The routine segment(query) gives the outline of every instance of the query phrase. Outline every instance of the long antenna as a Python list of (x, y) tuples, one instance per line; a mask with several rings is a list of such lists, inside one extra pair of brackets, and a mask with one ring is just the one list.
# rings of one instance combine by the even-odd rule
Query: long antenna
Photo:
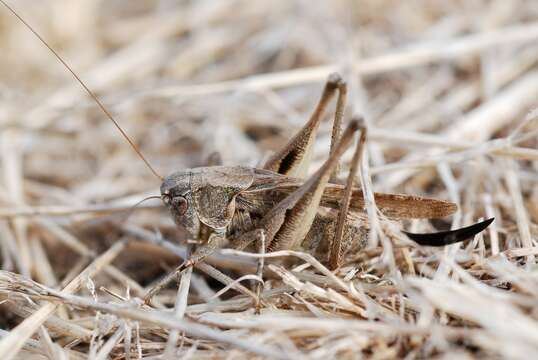
[(154, 175), (162, 181), (163, 177), (157, 173), (154, 169), (125, 132), (114, 118), (97, 97), (86, 85), (81, 79), (53, 48), (15, 11), (3, 0), (0, 0), (1, 3), (17, 18), (43, 43), (73, 76), (76, 80), (97, 104), (102, 111), (113, 123), (134, 150)]
[(161, 199), (161, 196), (159, 195), (151, 195), (139, 201), (132, 206), (125, 215), (123, 219), (122, 224), (124, 224), (132, 214), (135, 209), (144, 202), (151, 199)]

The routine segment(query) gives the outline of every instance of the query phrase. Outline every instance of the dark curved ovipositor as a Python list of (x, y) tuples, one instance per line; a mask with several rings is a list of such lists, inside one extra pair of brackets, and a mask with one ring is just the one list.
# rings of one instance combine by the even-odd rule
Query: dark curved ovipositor
[(494, 221), (494, 217), (480, 222), (479, 222), (469, 226), (453, 230), (425, 234), (421, 233), (413, 233), (401, 231), (412, 240), (421, 245), (428, 246), (434, 246), (438, 247), (457, 243), (471, 238), (485, 229)]

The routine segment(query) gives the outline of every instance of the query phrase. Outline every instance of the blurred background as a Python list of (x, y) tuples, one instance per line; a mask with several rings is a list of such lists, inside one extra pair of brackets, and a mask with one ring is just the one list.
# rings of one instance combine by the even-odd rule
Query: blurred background
[[(310, 117), (328, 74), (338, 71), (350, 86), (346, 120), (354, 113), (363, 114), (369, 126), (367, 156), (374, 190), (423, 195), (456, 202), (461, 211), (445, 222), (406, 222), (412, 230), (425, 231), (470, 224), (480, 218), (496, 215), (494, 229), (465, 251), (481, 259), (515, 248), (533, 248), (538, 231), (537, 145), (535, 112), (538, 102), (538, 3), (534, 1), (382, 1), (183, 1), (17, 0), (9, 3), (66, 61), (103, 102), (161, 175), (185, 168), (206, 165), (208, 155), (217, 150), (225, 163), (255, 166), (281, 145)], [(149, 194), (156, 194), (160, 184), (89, 97), (43, 45), (6, 9), (0, 6), (0, 203), (5, 220), (0, 220), (3, 269), (19, 272), (53, 287), (65, 282), (74, 266), (82, 266), (92, 252), (101, 252), (120, 238), (119, 228), (108, 220), (122, 220), (121, 215), (75, 214), (77, 209), (100, 205), (127, 206)], [(119, 268), (144, 287), (178, 261), (176, 256), (141, 243), (118, 262)], [(185, 238), (164, 212), (151, 209), (136, 211), (128, 222), (180, 241)], [(312, 170), (316, 169), (328, 154), (331, 121), (322, 124)], [(28, 212), (28, 206), (44, 206), (43, 214), (60, 208), (73, 216), (11, 219), (14, 214)]]
[[(278, 1), (263, 3), (243, 1), (54, 1), (18, 1), (12, 4), (65, 59), (105, 104), (161, 175), (180, 169), (204, 165), (209, 154), (218, 150), (226, 164), (256, 165), (282, 144), (309, 118), (328, 74), (338, 70), (351, 87), (346, 114), (358, 113), (365, 117), (370, 128), (368, 153), (375, 190), (434, 194), (461, 204), (486, 185), (493, 192), (502, 174), (493, 165), (501, 159), (478, 156), (467, 149), (490, 139), (504, 137), (529, 127), (527, 115), (535, 107), (538, 90), (538, 40), (537, 4), (533, 1), (466, 1), (445, 3), (437, 1), (338, 1), (315, 3), (304, 1)], [(100, 202), (154, 189), (159, 185), (114, 127), (55, 57), (7, 10), (0, 12), (0, 44), (2, 51), (0, 71), (0, 121), (5, 147), (17, 150), (20, 174), (11, 176), (9, 183), (23, 177), (34, 185), (54, 186), (69, 192), (70, 199), (50, 195), (50, 191), (25, 192), (19, 185), (4, 184), (2, 197), (38, 203)], [(329, 145), (330, 121), (324, 122), (316, 149), (314, 170), (325, 159)], [(527, 164), (518, 175), (534, 179), (534, 164)], [(489, 154), (502, 144), (489, 144), (477, 153)], [(476, 217), (473, 205), (467, 204), (467, 222)], [(479, 184), (472, 180), (487, 171), (489, 179)], [(448, 195), (446, 189), (449, 178), (458, 178)], [(514, 157), (528, 159), (530, 155), (516, 149)], [(528, 136), (522, 146), (534, 147), (533, 138)], [(458, 149), (459, 154), (443, 156)]]
[[(365, 115), (370, 125), (381, 130), (373, 133), (370, 151), (373, 167), (396, 161), (414, 141), (393, 140), (390, 135), (395, 128), (411, 132), (447, 134), (441, 141), (484, 140), (506, 133), (506, 127), (519, 122), (534, 105), (538, 27), (535, 22), (538, 6), (534, 1), (466, 1), (445, 3), (437, 1), (333, 1), (313, 4), (307, 1), (277, 1), (265, 3), (242, 1), (53, 1), (18, 1), (13, 4), (103, 100), (161, 173), (201, 164), (207, 151), (220, 151), (226, 163), (254, 164), (309, 117), (328, 73), (338, 70), (352, 87), (347, 113), (356, 112)], [(0, 13), (2, 60), (0, 71), (1, 128), (34, 129), (23, 141), (31, 155), (24, 166), (31, 177), (48, 178), (69, 169), (70, 175), (61, 182), (86, 182), (108, 168), (140, 177), (150, 176), (109, 122), (51, 54), (6, 10)], [(325, 125), (316, 159), (325, 157), (329, 123)], [(391, 180), (379, 182), (382, 188), (400, 184), (393, 173), (386, 173)], [(493, 107), (495, 96), (509, 95), (502, 108)], [(126, 162), (130, 166), (116, 167), (116, 162)]]

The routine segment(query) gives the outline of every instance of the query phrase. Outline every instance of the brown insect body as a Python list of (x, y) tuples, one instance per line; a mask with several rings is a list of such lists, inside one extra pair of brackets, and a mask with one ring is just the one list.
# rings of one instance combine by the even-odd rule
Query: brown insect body
[[(362, 191), (352, 186), (366, 137), (366, 126), (360, 118), (353, 119), (341, 135), (340, 127), (345, 105), (346, 85), (337, 74), (332, 74), (327, 81), (319, 102), (310, 119), (281, 150), (275, 153), (261, 169), (238, 166), (214, 166), (191, 169), (174, 173), (164, 179), (161, 189), (162, 199), (169, 209), (175, 222), (188, 230), (193, 238), (200, 240), (200, 244), (191, 257), (175, 270), (180, 271), (202, 260), (216, 249), (226, 244), (234, 249), (244, 249), (257, 241), (260, 235), (255, 231), (262, 231), (265, 240), (264, 251), (289, 250), (306, 250), (316, 255), (321, 261), (329, 260), (329, 266), (334, 269), (342, 264), (344, 254), (350, 249), (360, 251), (366, 242), (367, 221), (361, 214), (365, 205)], [(407, 195), (376, 193), (374, 197), (378, 209), (390, 218), (436, 218), (449, 215), (456, 211), (456, 205), (450, 202)], [(324, 111), (334, 94), (338, 92), (337, 107), (334, 118), (330, 156), (318, 171), (308, 177), (308, 168), (316, 135)], [(406, 234), (420, 244), (440, 246), (464, 240), (484, 229), (490, 222), (483, 222), (467, 228), (434, 234)], [(340, 159), (343, 153), (350, 145), (355, 133), (360, 131), (361, 135), (356, 148), (346, 186), (336, 184)], [(147, 301), (168, 281), (173, 278), (170, 274), (148, 294)]]
[[(303, 184), (304, 180), (279, 174), (269, 170), (239, 166), (210, 166), (190, 169), (173, 173), (165, 178), (161, 186), (161, 196), (176, 224), (185, 228), (195, 240), (206, 241), (210, 232), (225, 233), (227, 237), (233, 236), (240, 232), (247, 232), (255, 229), (264, 214)], [(452, 214), (456, 209), (455, 203), (409, 195), (375, 193), (375, 200), (380, 211), (390, 218), (423, 218), (442, 217)], [(305, 239), (311, 249), (317, 241), (313, 241), (320, 233), (335, 234), (328, 228), (334, 228), (336, 219), (334, 210), (338, 207), (344, 191), (344, 185), (328, 183), (323, 192), (320, 203), (320, 208)], [(361, 189), (354, 188), (352, 194), (352, 211), (356, 213), (363, 210), (364, 200)], [(350, 221), (348, 232), (363, 233), (360, 229), (367, 225), (359, 214), (354, 214), (356, 224)]]

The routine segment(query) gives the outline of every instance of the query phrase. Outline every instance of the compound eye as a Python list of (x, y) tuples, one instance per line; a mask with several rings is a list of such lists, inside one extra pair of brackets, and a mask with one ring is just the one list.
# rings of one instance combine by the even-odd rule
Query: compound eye
[(177, 196), (171, 199), (171, 206), (174, 208), (178, 215), (184, 215), (188, 208), (188, 200), (181, 196)]

